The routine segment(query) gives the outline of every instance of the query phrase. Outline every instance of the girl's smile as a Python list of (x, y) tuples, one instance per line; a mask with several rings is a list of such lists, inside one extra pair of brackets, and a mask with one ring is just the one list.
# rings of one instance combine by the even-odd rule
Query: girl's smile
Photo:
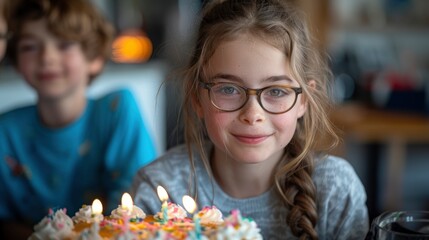
[(264, 142), (266, 139), (270, 137), (270, 135), (258, 135), (254, 136), (250, 135), (232, 135), (239, 141), (245, 144), (254, 145)]

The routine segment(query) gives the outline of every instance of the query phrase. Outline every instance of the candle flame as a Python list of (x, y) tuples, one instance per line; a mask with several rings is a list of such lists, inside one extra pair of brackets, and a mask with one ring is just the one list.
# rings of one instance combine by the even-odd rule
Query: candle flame
[(186, 195), (184, 197), (183, 195), (182, 201), (185, 209), (191, 214), (193, 214), (196, 209), (197, 208), (196, 203), (190, 196)]
[(168, 195), (166, 191), (162, 186), (158, 186), (157, 189), (157, 193), (159, 198), (162, 202), (167, 201), (169, 197), (168, 196)]
[(93, 202), (91, 207), (93, 215), (94, 214), (102, 214), (103, 208), (101, 201), (99, 199), (95, 199)]
[(131, 194), (125, 193), (122, 195), (121, 204), (122, 208), (126, 209), (130, 211), (133, 209), (133, 201), (130, 195)]

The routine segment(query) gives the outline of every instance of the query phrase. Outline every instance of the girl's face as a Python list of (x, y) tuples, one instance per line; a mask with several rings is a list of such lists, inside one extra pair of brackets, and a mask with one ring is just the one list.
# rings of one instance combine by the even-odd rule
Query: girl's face
[[(272, 114), (265, 111), (259, 104), (255, 95), (251, 95), (247, 103), (239, 110), (232, 112), (223, 112), (214, 107), (209, 99), (208, 90), (200, 88), (201, 97), (196, 106), (198, 116), (204, 119), (208, 134), (215, 147), (214, 157), (227, 158), (240, 163), (259, 163), (266, 162), (277, 163), (283, 154), (285, 146), (289, 143), (295, 132), (297, 121), (304, 113), (306, 109), (302, 94), (298, 95), (297, 101), (293, 108), (283, 114)], [(297, 81), (293, 79), (286, 56), (279, 50), (257, 38), (241, 35), (236, 40), (221, 42), (205, 68), (208, 77), (204, 82), (230, 82), (247, 88), (258, 89), (273, 85), (287, 85), (295, 87), (300, 87)]]
[(72, 98), (85, 96), (85, 92), (89, 79), (90, 74), (99, 71), (102, 66), (102, 60), (97, 60), (91, 61), (87, 60), (79, 43), (61, 39), (53, 35), (47, 28), (45, 20), (39, 20), (25, 23), (20, 34), (20, 39), (17, 45), (17, 70), (21, 73), (28, 84), (34, 88), (37, 93), (40, 100), (58, 100), (70, 97)]

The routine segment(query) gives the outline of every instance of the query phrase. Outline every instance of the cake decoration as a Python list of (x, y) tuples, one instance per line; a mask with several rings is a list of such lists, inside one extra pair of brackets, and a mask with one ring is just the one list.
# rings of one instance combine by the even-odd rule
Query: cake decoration
[(230, 215), (225, 220), (225, 227), (220, 229), (216, 234), (218, 239), (249, 239), (256, 240), (263, 239), (259, 229), (256, 224), (252, 219), (248, 218), (242, 218), (240, 211), (236, 210), (232, 210)]
[(161, 214), (158, 214), (158, 215), (164, 224), (168, 221), (168, 202), (167, 204), (168, 199), (168, 195), (166, 191), (162, 186), (158, 186), (157, 189), (157, 193), (159, 198), (162, 203), (161, 208)]
[(43, 218), (34, 228), (34, 233), (30, 236), (30, 240), (58, 239), (65, 239), (74, 236), (73, 229), (74, 225), (72, 220), (66, 213), (66, 209), (60, 209), (55, 211), (50, 208), (48, 215)]
[(199, 218), (201, 219), (201, 223), (204, 224), (211, 224), (218, 225), (224, 223), (223, 216), (220, 210), (214, 206), (210, 207), (207, 206), (198, 212), (198, 213)]
[(104, 239), (100, 236), (99, 232), (100, 230), (100, 225), (98, 224), (92, 224), (91, 227), (88, 228), (83, 230), (80, 235), (77, 236), (77, 240), (100, 240)]
[[(102, 213), (102, 205), (100, 201), (101, 200), (95, 199), (92, 205), (91, 206), (87, 205), (82, 205), (82, 207), (74, 214), (76, 215), (72, 217), (73, 222), (77, 222), (76, 223), (80, 222), (89, 223), (98, 222), (102, 221), (104, 217)], [(98, 209), (93, 210), (94, 207)]]
[(243, 218), (238, 210), (234, 210), (227, 218), (223, 219), (222, 213), (215, 206), (203, 207), (199, 212), (195, 202), (190, 196), (184, 196), (183, 201), (184, 208), (178, 204), (169, 202), (168, 201), (165, 215), (168, 220), (164, 220), (163, 209), (155, 215), (147, 215), (139, 208), (133, 205), (131, 197), (126, 192), (122, 199), (122, 203), (114, 210), (110, 216), (103, 217), (102, 212), (102, 205), (100, 201), (96, 199), (91, 206), (83, 205), (75, 214), (72, 220), (66, 213), (66, 209), (50, 210), (47, 216), (42, 219), (39, 223), (35, 225), (33, 234), (28, 238), (31, 240), (47, 239), (66, 240), (72, 240), (79, 239), (86, 240), (101, 239), (108, 240), (112, 239), (131, 240), (155, 240), (159, 239), (166, 240), (204, 240), (227, 239), (254, 240), (262, 239), (260, 230), (252, 219), (248, 218)]
[[(201, 237), (201, 230), (200, 219), (198, 214), (194, 214), (193, 216), (194, 226), (194, 231), (190, 232), (190, 235), (191, 239), (200, 239)], [(190, 196), (186, 195), (185, 194), (182, 199), (183, 204), (188, 212), (191, 214), (192, 214), (196, 211), (197, 207), (196, 203), (195, 202)]]
[[(174, 203), (169, 202), (167, 203), (167, 207), (164, 211), (164, 209), (156, 214), (155, 217), (157, 219), (164, 223), (164, 224), (170, 220), (175, 220), (173, 221), (180, 220), (184, 220), (187, 216), (187, 214), (185, 210), (182, 206), (179, 205)], [(165, 218), (164, 219), (164, 215), (165, 213), (167, 217)]]
[(114, 218), (120, 219), (126, 216), (130, 217), (132, 219), (143, 218), (143, 220), (146, 216), (146, 215), (142, 209), (133, 204), (132, 198), (131, 197), (128, 193), (124, 193), (121, 200), (121, 205), (117, 205), (119, 206), (111, 212), (111, 217)]

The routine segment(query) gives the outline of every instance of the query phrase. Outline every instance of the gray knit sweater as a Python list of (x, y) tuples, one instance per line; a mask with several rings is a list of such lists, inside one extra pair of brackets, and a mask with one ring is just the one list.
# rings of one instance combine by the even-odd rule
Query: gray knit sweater
[[(337, 157), (330, 156), (317, 161), (313, 177), (317, 192), (318, 221), (316, 228), (320, 239), (364, 239), (369, 227), (369, 222), (366, 204), (366, 196), (364, 188), (355, 172), (349, 163)], [(198, 185), (197, 196), (197, 203), (199, 207), (216, 205), (226, 217), (232, 209), (239, 209), (243, 216), (253, 218), (261, 229), (264, 239), (295, 239), (285, 221), (288, 211), (284, 206), (274, 188), (259, 196), (245, 199), (238, 199), (228, 196), (208, 174), (200, 158), (196, 158), (196, 170)], [(156, 192), (157, 185), (161, 185), (166, 189), (169, 195), (169, 201), (182, 205), (182, 198), (185, 194), (193, 196), (189, 190), (189, 184), (191, 173), (188, 154), (185, 146), (181, 145), (170, 150), (157, 160), (139, 170), (134, 180), (132, 188), (132, 194), (135, 198), (135, 204), (140, 207), (148, 214), (155, 214), (161, 210), (161, 203)], [(207, 151), (211, 151), (212, 145), (207, 144)]]

